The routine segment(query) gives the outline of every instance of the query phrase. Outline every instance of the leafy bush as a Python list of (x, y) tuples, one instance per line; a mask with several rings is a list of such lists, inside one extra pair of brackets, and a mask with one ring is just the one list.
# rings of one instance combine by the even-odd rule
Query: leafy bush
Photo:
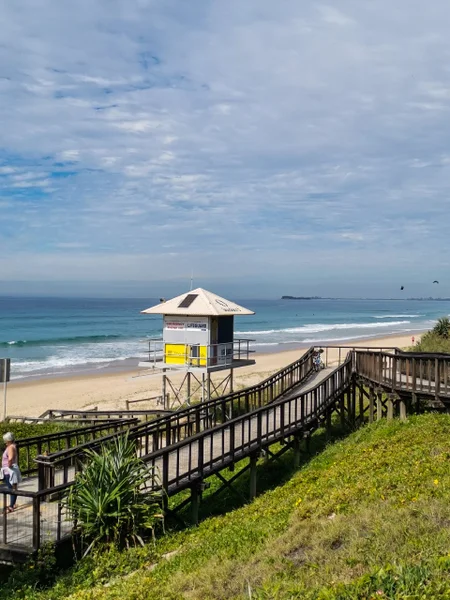
[(408, 349), (413, 352), (438, 353), (450, 353), (450, 338), (445, 338), (437, 334), (432, 331), (430, 331), (422, 336), (421, 341), (414, 346)]
[(67, 499), (67, 505), (72, 516), (78, 527), (83, 539), (88, 546), (85, 554), (102, 542), (111, 543), (117, 546), (143, 544), (143, 536), (153, 533), (156, 524), (163, 519), (159, 498), (150, 488), (155, 478), (154, 474), (141, 459), (137, 457), (135, 445), (126, 434), (101, 447), (99, 452), (87, 450), (83, 462), (85, 466), (77, 476), (74, 484), (70, 490)]
[(450, 319), (447, 317), (441, 317), (437, 322), (432, 331), (432, 333), (442, 338), (447, 339), (449, 338), (450, 330)]
[(0, 433), (1, 437), (5, 432), (11, 431), (14, 433), (16, 440), (37, 436), (60, 432), (69, 428), (73, 428), (76, 426), (72, 423), (50, 421), (47, 423), (20, 423), (0, 422)]
[(450, 353), (450, 319), (447, 317), (441, 317), (436, 323), (433, 329), (421, 336), (421, 340), (411, 347), (407, 349), (412, 352), (437, 353)]
[(36, 555), (31, 556), (20, 568), (13, 569), (7, 581), (7, 589), (16, 591), (18, 596), (23, 592), (26, 598), (26, 591), (43, 588), (54, 583), (56, 576), (57, 576), (55, 550), (54, 545), (46, 542)]

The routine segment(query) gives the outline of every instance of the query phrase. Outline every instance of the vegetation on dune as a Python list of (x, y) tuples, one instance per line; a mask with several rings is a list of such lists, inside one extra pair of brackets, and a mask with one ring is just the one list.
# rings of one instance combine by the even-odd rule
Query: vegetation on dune
[(254, 502), (227, 514), (206, 520), (197, 528), (169, 534), (145, 547), (120, 551), (114, 548), (97, 552), (82, 560), (71, 572), (60, 577), (51, 588), (39, 591), (23, 583), (13, 591), (13, 582), (0, 591), (0, 597), (47, 600), (70, 596), (73, 600), (104, 599), (241, 599), (266, 600), (271, 599), (350, 600), (364, 598), (428, 599), (450, 597), (450, 416), (431, 414), (411, 417), (408, 421), (381, 421), (356, 431), (347, 438), (330, 445), (295, 474), (287, 483), (258, 497)]
[(447, 317), (441, 317), (436, 323), (432, 330), (429, 331), (422, 336), (420, 342), (418, 342), (409, 350), (416, 352), (431, 352), (450, 353), (450, 319)]
[(437, 322), (432, 331), (432, 333), (444, 339), (448, 339), (450, 336), (450, 319), (447, 317), (441, 317)]

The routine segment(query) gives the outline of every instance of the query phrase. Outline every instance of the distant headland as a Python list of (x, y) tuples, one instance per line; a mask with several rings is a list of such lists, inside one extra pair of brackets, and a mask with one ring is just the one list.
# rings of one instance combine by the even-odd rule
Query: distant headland
[(283, 300), (316, 300), (321, 299), (323, 298), (318, 296), (308, 297), (299, 297), (293, 296), (285, 295), (280, 298)]

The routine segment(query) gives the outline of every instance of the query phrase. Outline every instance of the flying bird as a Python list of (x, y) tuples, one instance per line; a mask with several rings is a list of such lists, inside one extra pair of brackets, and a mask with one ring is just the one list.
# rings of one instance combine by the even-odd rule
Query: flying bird
[(435, 280), (434, 282), (433, 280), (433, 284), (439, 284), (439, 281)]
[(400, 290), (401, 288), (402, 292), (404, 290), (404, 286), (401, 286)]

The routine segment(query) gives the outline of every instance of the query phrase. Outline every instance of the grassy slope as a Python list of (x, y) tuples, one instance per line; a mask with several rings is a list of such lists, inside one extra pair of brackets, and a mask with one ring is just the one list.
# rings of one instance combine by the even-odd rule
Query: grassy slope
[[(450, 417), (446, 415), (425, 415), (411, 418), (405, 423), (384, 421), (362, 429), (343, 440), (331, 445), (297, 473), (284, 485), (259, 497), (251, 504), (222, 516), (206, 520), (197, 529), (169, 535), (157, 542), (156, 547), (103, 557), (84, 567), (86, 576), (66, 577), (50, 590), (35, 595), (41, 599), (67, 597), (67, 585), (78, 586), (71, 598), (78, 600), (116, 598), (131, 600), (145, 599), (318, 598), (328, 599), (375, 598), (450, 598)], [(108, 568), (123, 573), (135, 569), (139, 563), (142, 567), (129, 577), (112, 579), (108, 587), (84, 588), (94, 580), (106, 580)], [(169, 560), (154, 558), (178, 549)], [(153, 569), (147, 568), (156, 560), (159, 564)], [(28, 591), (27, 598), (36, 597)]]

